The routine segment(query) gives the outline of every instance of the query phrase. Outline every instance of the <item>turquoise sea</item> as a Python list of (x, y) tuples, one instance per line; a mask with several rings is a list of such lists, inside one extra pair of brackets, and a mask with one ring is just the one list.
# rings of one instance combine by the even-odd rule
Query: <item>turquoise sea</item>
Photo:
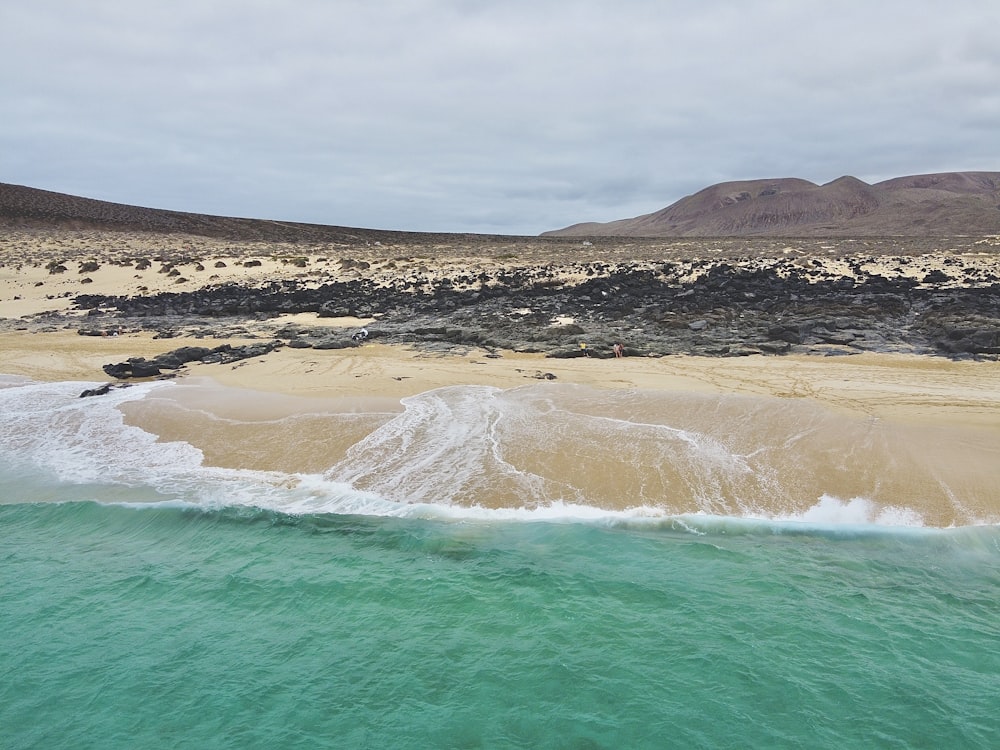
[[(0, 748), (993, 748), (1000, 746), (1000, 528), (987, 512), (998, 469), (991, 463), (962, 485), (917, 483), (894, 433), (812, 412), (769, 411), (771, 403), (693, 398), (660, 408), (644, 394), (619, 395), (610, 418), (605, 396), (574, 388), (445, 389), (405, 400), (397, 409), (256, 401), (197, 385), (149, 384), (80, 400), (85, 383), (41, 383), (7, 377), (0, 385)], [(831, 459), (859, 430), (870, 438), (854, 463)], [(938, 525), (942, 502), (981, 515)]]

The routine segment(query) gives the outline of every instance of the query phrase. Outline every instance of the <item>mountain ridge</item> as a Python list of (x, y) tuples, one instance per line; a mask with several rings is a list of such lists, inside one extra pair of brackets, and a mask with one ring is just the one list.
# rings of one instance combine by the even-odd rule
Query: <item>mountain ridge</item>
[[(143, 207), (105, 201), (8, 183), (0, 183), (0, 228), (52, 228), (76, 230), (122, 231), (170, 234), (185, 234), (242, 241), (355, 243), (359, 242), (430, 241), (441, 238), (469, 237), (469, 233), (435, 233), (359, 228), (266, 219), (230, 217)], [(489, 237), (493, 235), (474, 235), (478, 237)]]
[[(724, 182), (709, 186), (653, 213), (604, 223), (585, 222), (541, 233), (541, 238), (608, 237), (658, 238), (687, 237), (782, 237), (947, 236), (1000, 234), (1000, 172), (949, 172), (895, 177), (872, 185), (846, 175), (821, 185), (799, 178), (778, 178)], [(209, 215), (121, 204), (0, 182), (0, 228), (50, 228), (179, 233), (249, 241), (320, 242), (432, 241), (436, 238), (493, 237), (510, 239), (513, 235), (400, 231)]]
[(799, 178), (777, 178), (724, 182), (709, 186), (653, 213), (604, 223), (585, 222), (542, 233), (547, 237), (600, 236), (649, 237), (768, 236), (909, 236), (983, 234), (1000, 233), (1000, 172), (949, 172), (892, 178), (871, 185), (847, 174), (822, 185)]

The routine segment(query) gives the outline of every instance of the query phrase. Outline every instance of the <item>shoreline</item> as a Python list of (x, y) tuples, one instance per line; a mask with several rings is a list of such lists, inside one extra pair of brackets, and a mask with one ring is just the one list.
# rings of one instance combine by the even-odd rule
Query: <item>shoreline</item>
[[(90, 383), (109, 382), (114, 388), (163, 381), (163, 377), (110, 382), (99, 368), (127, 353), (151, 356), (201, 339), (158, 339), (148, 332), (99, 337), (63, 332), (0, 334), (4, 374), (79, 384), (76, 394), (59, 389), (83, 420), (94, 414), (113, 430), (136, 427), (167, 450), (196, 451), (205, 470), (273, 472), (284, 494), (327, 475), (390, 501), (508, 509), (566, 502), (607, 510), (649, 505), (679, 515), (698, 512), (742, 518), (761, 514), (808, 519), (820, 514), (847, 523), (895, 524), (894, 519), (937, 527), (997, 522), (996, 468), (1000, 463), (1000, 367), (994, 362), (966, 362), (899, 354), (717, 358), (691, 356), (549, 359), (540, 354), (475, 350), (445, 353), (375, 342), (339, 350), (282, 348), (230, 363), (188, 362), (168, 382), (178, 385), (141, 394), (82, 398)], [(496, 439), (515, 472), (510, 475), (491, 462)], [(148, 462), (159, 465), (159, 448), (147, 446)], [(71, 427), (65, 438), (72, 443), (84, 434)]]
[[(176, 382), (197, 382), (204, 377), (223, 387), (312, 399), (401, 399), (443, 387), (468, 385), (489, 386), (505, 390), (542, 382), (605, 389), (763, 397), (789, 401), (810, 400), (830, 410), (862, 418), (883, 419), (904, 424), (961, 426), (1000, 432), (1000, 365), (992, 362), (964, 362), (914, 355), (864, 353), (840, 357), (805, 356), (718, 358), (690, 356), (551, 359), (535, 353), (495, 352), (482, 349), (445, 353), (374, 342), (350, 349), (319, 350), (282, 347), (265, 355), (223, 365), (192, 362), (176, 371)], [(152, 357), (182, 346), (207, 345), (203, 339), (159, 339), (146, 332), (104, 337), (81, 336), (73, 332), (0, 333), (1, 373), (43, 381), (116, 382), (100, 369), (103, 365), (133, 356)], [(232, 339), (210, 343), (253, 344), (258, 339)]]

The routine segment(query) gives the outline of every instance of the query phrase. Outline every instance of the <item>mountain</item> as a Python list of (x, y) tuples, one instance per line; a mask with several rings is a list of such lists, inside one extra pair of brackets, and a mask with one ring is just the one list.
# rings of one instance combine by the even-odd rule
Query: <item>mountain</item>
[(652, 214), (605, 223), (582, 223), (546, 233), (542, 236), (706, 237), (711, 236), (938, 236), (1000, 233), (1000, 172), (959, 172), (899, 177), (871, 185), (848, 175), (823, 185), (796, 178), (766, 179), (720, 183), (704, 189)]
[(247, 241), (284, 242), (358, 242), (433, 241), (437, 238), (465, 237), (469, 235), (405, 232), (355, 228), (268, 220), (216, 216), (140, 207), (103, 201), (17, 185), (0, 183), (0, 228), (59, 228), (81, 230), (175, 233)]
[[(899, 177), (870, 185), (847, 175), (824, 185), (793, 178), (728, 182), (708, 187), (655, 213), (606, 223), (583, 223), (542, 234), (548, 237), (605, 236), (678, 237), (798, 236), (802, 237), (931, 236), (1000, 234), (1000, 172), (960, 172)], [(474, 235), (404, 232), (206, 215), (124, 205), (0, 182), (0, 227), (33, 227), (191, 234), (235, 240), (282, 242), (426, 242)]]

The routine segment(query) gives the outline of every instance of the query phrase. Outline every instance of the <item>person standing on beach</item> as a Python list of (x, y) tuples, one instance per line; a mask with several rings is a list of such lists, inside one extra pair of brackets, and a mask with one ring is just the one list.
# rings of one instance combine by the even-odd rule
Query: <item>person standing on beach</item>
[(620, 342), (616, 342), (613, 346), (613, 351), (616, 358), (622, 358), (624, 350), (623, 351), (623, 346)]

